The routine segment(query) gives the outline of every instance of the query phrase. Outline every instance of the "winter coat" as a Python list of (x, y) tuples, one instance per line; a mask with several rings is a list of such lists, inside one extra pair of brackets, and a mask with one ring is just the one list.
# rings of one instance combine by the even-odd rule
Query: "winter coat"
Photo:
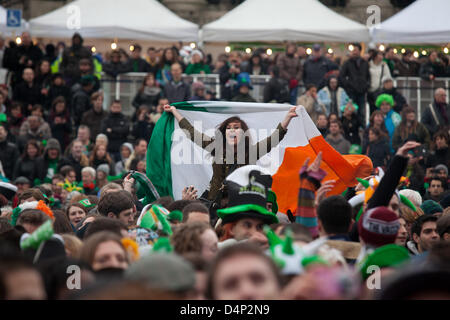
[[(326, 112), (327, 117), (330, 115), (331, 111), (331, 104), (332, 102), (331, 97), (331, 93), (330, 89), (326, 86), (325, 87), (321, 89), (318, 93), (317, 98), (320, 104), (324, 105)], [(336, 91), (336, 106), (339, 119), (342, 115), (342, 112), (340, 108), (342, 105), (346, 105), (349, 99), (348, 95), (347, 94), (343, 88), (339, 87), (338, 87)]]
[[(70, 116), (68, 112), (65, 112), (61, 114), (57, 114), (52, 111), (49, 117), (49, 122), (52, 132), (52, 136), (58, 140), (61, 146), (64, 150), (70, 143), (70, 136), (72, 132), (72, 125)], [(60, 123), (56, 124), (55, 121), (56, 117), (64, 119), (66, 123)]]
[(443, 164), (447, 166), (447, 168), (450, 168), (450, 147), (445, 147), (447, 148), (438, 149), (433, 152), (426, 158), (426, 162), (425, 163), (427, 168), (430, 167), (434, 167), (439, 164)]
[(325, 139), (335, 150), (342, 154), (348, 154), (350, 149), (351, 143), (347, 140), (346, 140), (342, 134), (338, 134), (335, 138), (330, 134), (329, 133)]
[(381, 138), (377, 139), (379, 140), (373, 142), (369, 142), (366, 149), (365, 153), (372, 161), (374, 169), (375, 168), (379, 166), (381, 167), (385, 167), (389, 161), (391, 155), (389, 145), (385, 139)]
[(155, 125), (153, 122), (149, 122), (145, 120), (143, 121), (138, 121), (134, 123), (132, 134), (135, 138), (136, 139), (144, 138), (146, 141), (150, 141), (151, 136)]
[[(120, 147), (123, 143), (127, 141), (127, 137), (129, 133), (130, 129), (130, 125), (128, 117), (121, 113), (109, 113), (107, 117), (102, 121), (101, 132), (107, 135), (108, 139), (108, 152), (112, 153), (116, 153), (120, 152)], [(111, 128), (111, 131), (106, 130)]]
[(33, 184), (35, 179), (39, 179), (42, 175), (42, 169), (43, 165), (42, 162), (42, 158), (27, 159), (21, 158), (16, 162), (14, 169), (13, 178), (14, 179), (15, 179), (21, 176), (23, 176), (29, 179), (32, 183)]
[(71, 94), (70, 90), (71, 89), (66, 86), (62, 85), (63, 86), (59, 86), (51, 85), (47, 95), (45, 98), (44, 107), (48, 110), (50, 110), (52, 106), (52, 103), (55, 98), (59, 96), (63, 96), (65, 98), (66, 102), (66, 106), (69, 111), (71, 110)]
[(20, 128), (19, 135), (25, 139), (27, 140), (31, 139), (35, 139), (39, 141), (44, 140), (46, 140), (52, 137), (51, 130), (49, 124), (41, 119), (41, 123), (37, 130), (35, 131), (31, 131), (29, 123), (27, 120), (23, 122)]
[(8, 179), (13, 179), (14, 168), (20, 156), (19, 150), (17, 146), (14, 144), (5, 140), (1, 142), (0, 143), (0, 161), (2, 165), (5, 174)]
[[(429, 131), (431, 137), (440, 129), (448, 128), (450, 124), (450, 107), (447, 103), (445, 106), (446, 114), (448, 121), (446, 122), (440, 108), (436, 105), (435, 101), (431, 106), (434, 112), (430, 109), (430, 104), (426, 104), (423, 108), (424, 109), (422, 113), (421, 121)], [(436, 122), (434, 115), (435, 115), (438, 121)]]
[[(244, 161), (243, 165), (235, 160), (232, 164), (226, 164), (226, 151), (223, 155), (224, 158), (221, 164), (214, 161), (212, 165), (213, 172), (208, 195), (208, 199), (214, 201), (218, 196), (221, 191), (225, 179), (232, 171), (234, 169), (241, 167), (245, 165), (252, 164), (248, 158)], [(247, 156), (251, 153), (260, 158), (277, 145), (272, 145), (272, 140), (278, 143), (283, 139), (287, 132), (281, 125), (280, 123), (275, 131), (268, 138), (250, 146)], [(212, 138), (196, 131), (195, 129), (185, 117), (179, 123), (180, 128), (189, 131), (189, 137), (193, 142), (198, 144), (200, 140), (202, 142), (198, 145), (203, 148), (208, 147), (211, 143), (215, 143)], [(200, 135), (203, 139), (194, 139), (194, 137), (199, 137)], [(218, 151), (213, 148), (217, 153)]]
[(363, 94), (367, 92), (370, 86), (370, 75), (368, 62), (360, 57), (356, 58), (351, 58), (346, 61), (342, 66), (339, 75), (339, 82), (348, 94), (352, 96), (357, 95)]
[(325, 107), (317, 100), (319, 99), (315, 99), (308, 95), (304, 94), (298, 98), (297, 101), (297, 105), (303, 105), (314, 123), (316, 123), (317, 117), (319, 113), (325, 113), (326, 111)]
[(408, 135), (409, 136), (403, 137), (401, 135), (401, 127), (400, 125), (396, 127), (393, 135), (392, 142), (392, 146), (394, 150), (396, 150), (403, 145), (410, 136), (413, 135), (415, 136), (417, 142), (420, 142), (421, 144), (425, 144), (426, 149), (428, 149), (430, 145), (430, 136), (428, 132), (428, 131), (423, 124), (419, 122), (416, 126), (415, 130)]
[(132, 102), (132, 104), (137, 110), (140, 106), (144, 105), (146, 106), (150, 109), (148, 110), (154, 111), (154, 110), (157, 105), (162, 93), (162, 89), (159, 87), (154, 86), (156, 87), (145, 87), (143, 91), (138, 91), (135, 96)]
[(127, 65), (124, 63), (120, 62), (116, 63), (110, 62), (105, 62), (107, 63), (103, 63), (102, 68), (103, 72), (112, 77), (116, 78), (119, 74), (128, 72)]
[(420, 64), (418, 62), (414, 61), (406, 61), (403, 59), (399, 60), (397, 60), (396, 63), (395, 69), (398, 70), (398, 76), (409, 76), (414, 77), (412, 76), (417, 76), (420, 68)]
[(287, 54), (283, 54), (278, 58), (277, 65), (279, 67), (280, 73), (280, 77), (288, 81), (292, 80), (290, 79), (295, 79), (299, 82), (302, 80), (303, 68), (301, 63), (299, 59), (293, 55), (291, 56), (285, 55)]
[(63, 53), (62, 60), (60, 66), (60, 72), (66, 77), (73, 79), (79, 77), (79, 61), (82, 59), (91, 59), (92, 55), (90, 50), (82, 45), (83, 41), (82, 39), (80, 45), (76, 46), (72, 46), (65, 49)]
[(210, 74), (211, 72), (210, 68), (207, 64), (199, 63), (193, 64), (191, 63), (186, 67), (185, 74), (199, 74), (203, 71), (206, 74)]
[(351, 119), (347, 119), (344, 115), (341, 119), (343, 129), (345, 138), (347, 140), (352, 144), (356, 144), (359, 145), (361, 144), (361, 140), (359, 134), (359, 130), (361, 126), (361, 123), (359, 117), (354, 113), (353, 112)]
[(249, 93), (245, 94), (238, 93), (237, 95), (232, 98), (232, 101), (241, 102), (256, 102), (256, 101)]
[(164, 90), (164, 95), (169, 101), (169, 103), (180, 102), (185, 101), (189, 101), (191, 94), (191, 90), (190, 85), (182, 81), (180, 81), (176, 83), (173, 81), (171, 81), (165, 85)]
[(80, 124), (82, 125), (86, 125), (89, 127), (90, 131), (90, 135), (92, 139), (95, 139), (97, 135), (101, 133), (101, 127), (102, 121), (108, 116), (107, 112), (102, 109), (100, 113), (95, 112), (93, 108), (91, 108), (91, 109), (83, 113)]
[(124, 67), (125, 71), (128, 72), (136, 72), (147, 73), (152, 72), (152, 68), (151, 67), (145, 60), (141, 58), (135, 59), (130, 58), (126, 63)]
[(378, 65), (377, 65), (372, 61), (370, 61), (369, 64), (370, 79), (371, 79), (370, 85), (369, 92), (373, 92), (377, 90), (382, 88), (383, 84), (382, 82), (384, 78), (392, 78), (392, 77), (391, 73), (387, 64), (383, 61)]
[(444, 77), (446, 74), (445, 66), (440, 63), (432, 63), (431, 61), (427, 61), (421, 65), (419, 72), (419, 75), (422, 79), (430, 81), (430, 75), (434, 75), (436, 77)]
[(83, 113), (89, 110), (91, 105), (90, 100), (90, 92), (86, 92), (86, 91), (82, 89), (77, 91), (73, 94), (71, 105), (72, 109), (72, 116), (74, 120), (75, 125), (78, 126), (80, 123)]
[(264, 96), (263, 100), (265, 104), (275, 100), (276, 103), (290, 103), (290, 95), (289, 84), (286, 79), (279, 78), (275, 78), (271, 78), (264, 88)]
[(333, 70), (337, 70), (339, 67), (328, 59), (322, 56), (317, 59), (311, 56), (304, 62), (303, 68), (303, 81), (305, 85), (312, 84), (316, 85), (318, 87), (327, 73)]
[(34, 84), (30, 87), (27, 83), (23, 81), (15, 87), (13, 94), (13, 100), (22, 103), (23, 113), (27, 116), (32, 112), (28, 108), (29, 105), (42, 104), (43, 102), (43, 97), (41, 94), (41, 90), (38, 85)]

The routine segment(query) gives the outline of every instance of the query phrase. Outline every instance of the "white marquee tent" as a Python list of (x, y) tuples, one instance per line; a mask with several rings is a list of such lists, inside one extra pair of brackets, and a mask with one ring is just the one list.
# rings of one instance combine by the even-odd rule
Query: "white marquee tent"
[(12, 36), (15, 32), (17, 36), (19, 33), (26, 29), (27, 25), (26, 26), (26, 22), (23, 18), (21, 22), (21, 27), (17, 28), (15, 28), (7, 27), (7, 22), (6, 24), (7, 18), (7, 9), (1, 6), (0, 7), (0, 31), (3, 36)]
[(450, 9), (450, 0), (417, 0), (395, 15), (380, 24), (378, 29), (376, 28), (371, 29), (372, 41), (376, 43), (445, 43), (450, 42), (450, 24), (448, 16)]
[(183, 19), (155, 0), (77, 0), (51, 12), (30, 20), (30, 29), (34, 37), (70, 38), (74, 32), (79, 32), (84, 38), (95, 38), (102, 39), (106, 38), (150, 40), (161, 41), (198, 41), (198, 25)]
[(227, 41), (314, 41), (321, 42), (325, 41), (342, 42), (368, 42), (370, 38), (368, 28), (335, 12), (316, 0), (247, 0), (217, 20), (205, 25), (201, 31), (201, 37), (203, 41), (210, 41), (214, 42)]

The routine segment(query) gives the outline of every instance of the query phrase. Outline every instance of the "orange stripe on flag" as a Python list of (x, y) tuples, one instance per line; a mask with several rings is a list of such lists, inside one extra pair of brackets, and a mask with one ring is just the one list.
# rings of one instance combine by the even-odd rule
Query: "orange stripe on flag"
[(328, 195), (336, 195), (342, 193), (348, 187), (352, 187), (358, 184), (356, 178), (363, 178), (369, 176), (373, 169), (372, 161), (367, 156), (361, 155), (342, 155), (329, 145), (322, 136), (317, 136), (309, 140), (309, 145), (292, 148), (286, 148), (283, 161), (277, 172), (273, 177), (272, 189), (276, 194), (279, 211), (286, 213), (288, 209), (293, 212), (297, 207), (297, 201), (299, 186), (299, 171), (305, 160), (309, 157), (311, 163), (319, 152), (322, 151), (322, 161), (321, 168), (327, 172), (327, 175), (323, 181), (332, 180), (336, 180), (334, 188)]

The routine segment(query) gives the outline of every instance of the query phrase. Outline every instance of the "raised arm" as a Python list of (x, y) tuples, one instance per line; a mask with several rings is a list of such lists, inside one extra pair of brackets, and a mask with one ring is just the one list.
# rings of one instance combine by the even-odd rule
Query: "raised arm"
[[(189, 134), (188, 138), (195, 143), (201, 147), (205, 148), (211, 144), (214, 140), (210, 137), (196, 130), (188, 120), (180, 114), (176, 107), (168, 105), (164, 105), (164, 112), (172, 113), (175, 118), (179, 124), (181, 129), (188, 130)], [(197, 137), (201, 137), (201, 139), (194, 139)], [(207, 150), (210, 151), (212, 150)]]

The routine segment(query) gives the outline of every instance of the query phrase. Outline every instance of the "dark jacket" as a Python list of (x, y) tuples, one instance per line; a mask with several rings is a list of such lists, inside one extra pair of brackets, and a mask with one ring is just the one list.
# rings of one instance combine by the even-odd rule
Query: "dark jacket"
[(107, 63), (103, 63), (102, 68), (103, 72), (112, 77), (116, 78), (119, 74), (128, 72), (127, 69), (128, 68), (126, 64), (121, 62), (116, 63), (110, 62), (105, 62)]
[(367, 145), (367, 148), (365, 154), (372, 160), (373, 166), (374, 168), (379, 166), (381, 167), (385, 167), (389, 161), (390, 157), (390, 149), (389, 145), (385, 139), (381, 138), (380, 137), (377, 141), (371, 142)]
[(162, 91), (161, 88), (157, 87), (151, 87), (149, 89), (137, 92), (132, 102), (132, 104), (136, 109), (143, 105), (147, 106), (152, 113), (155, 109), (161, 96)]
[(395, 67), (398, 71), (398, 76), (417, 76), (420, 68), (420, 64), (418, 62), (414, 61), (407, 61), (403, 59), (396, 61), (396, 65)]
[(432, 63), (431, 61), (427, 61), (421, 65), (419, 72), (419, 76), (423, 79), (426, 80), (430, 80), (430, 75), (434, 75), (434, 77), (444, 77), (446, 74), (445, 66), (439, 63)]
[(13, 179), (15, 179), (21, 176), (27, 177), (32, 183), (33, 184), (35, 183), (33, 183), (35, 179), (39, 179), (42, 175), (43, 174), (39, 171), (42, 170), (42, 158), (26, 159), (20, 158), (16, 163), (14, 168)]
[[(223, 159), (221, 164), (214, 160), (212, 165), (213, 169), (213, 175), (210, 183), (210, 187), (208, 195), (208, 199), (213, 201), (218, 197), (219, 193), (223, 187), (223, 183), (225, 179), (232, 171), (234, 169), (250, 164), (256, 164), (249, 162), (251, 161), (247, 158), (244, 164), (237, 163), (236, 161), (232, 164), (226, 164), (225, 154), (223, 154)], [(254, 154), (259, 158), (269, 152), (276, 145), (272, 145), (272, 140), (280, 142), (288, 131), (282, 128), (281, 124), (279, 124), (274, 132), (268, 138), (250, 146), (247, 155)], [(213, 138), (210, 137), (196, 131), (186, 118), (183, 118), (179, 123), (181, 129), (186, 129), (189, 133), (189, 137), (194, 143), (198, 143), (201, 141), (200, 147), (205, 148), (211, 148), (210, 144), (215, 143)], [(218, 157), (218, 152), (214, 147), (214, 151), (217, 152), (215, 158)], [(202, 139), (193, 139), (201, 135)]]
[(152, 68), (151, 67), (143, 58), (134, 59), (131, 58), (126, 62), (125, 67), (126, 72), (143, 72), (147, 73), (152, 72)]
[(3, 167), (4, 172), (7, 178), (12, 179), (13, 179), (14, 174), (14, 168), (16, 163), (20, 156), (18, 147), (16, 145), (5, 140), (5, 141), (0, 142), (0, 161)]
[(86, 92), (83, 88), (74, 93), (72, 99), (71, 106), (72, 112), (72, 116), (74, 120), (75, 125), (78, 126), (80, 123), (82, 116), (84, 112), (88, 111), (91, 105), (90, 100), (90, 92)]
[(135, 138), (135, 139), (139, 139), (142, 138), (149, 142), (155, 125), (154, 123), (147, 121), (138, 121), (134, 124), (132, 134)]
[(130, 129), (130, 125), (128, 117), (121, 113), (109, 113), (107, 117), (102, 121), (101, 132), (107, 135), (108, 139), (108, 152), (112, 153), (116, 153), (120, 152), (120, 147), (123, 143), (127, 141), (127, 137), (129, 133)]
[(305, 85), (313, 84), (319, 87), (323, 79), (328, 72), (333, 70), (337, 70), (339, 67), (328, 59), (322, 56), (317, 59), (311, 56), (304, 62), (303, 68), (303, 81)]
[(436, 104), (434, 101), (431, 107), (432, 107), (437, 118), (438, 122), (436, 122), (435, 118), (431, 109), (430, 108), (430, 104), (426, 104), (423, 108), (424, 108), (421, 119), (421, 123), (425, 125), (429, 132), (431, 137), (438, 131), (447, 127), (447, 129), (450, 124), (450, 106), (446, 103), (445, 107), (447, 119), (447, 123), (444, 118), (440, 108)]
[(43, 98), (41, 94), (40, 89), (35, 83), (30, 87), (27, 83), (23, 81), (15, 87), (13, 94), (13, 100), (22, 103), (23, 111), (26, 116), (27, 116), (31, 113), (28, 109), (28, 105), (42, 104)]
[(439, 164), (443, 164), (447, 166), (448, 169), (450, 166), (450, 147), (445, 147), (447, 148), (438, 149), (431, 153), (426, 159), (425, 165), (427, 169), (429, 167), (434, 167), (438, 165)]
[[(34, 69), (38, 64), (41, 60), (43, 56), (41, 49), (33, 44), (27, 47), (23, 45), (18, 46), (15, 52), (15, 61), (13, 65), (15, 71), (18, 77), (22, 77), (22, 72), (25, 68), (29, 66), (26, 62), (31, 61), (32, 63), (31, 67)], [(25, 64), (20, 64), (21, 57), (25, 57)]]
[(355, 144), (359, 145), (361, 144), (361, 140), (359, 134), (359, 130), (361, 126), (361, 123), (359, 118), (354, 112), (350, 120), (343, 116), (341, 119), (342, 124), (343, 128), (344, 134), (345, 139), (349, 141), (351, 144)]
[(395, 129), (392, 140), (392, 146), (394, 150), (396, 150), (400, 147), (410, 138), (414, 137), (414, 140), (421, 143), (421, 144), (425, 144), (425, 145), (428, 150), (430, 143), (430, 138), (428, 130), (427, 130), (423, 124), (419, 122), (416, 127), (414, 131), (410, 133), (407, 137), (402, 138), (401, 131), (402, 128), (401, 125), (397, 126)]
[(64, 157), (59, 160), (58, 167), (58, 172), (60, 171), (63, 166), (68, 165), (72, 166), (74, 169), (76, 173), (76, 177), (77, 181), (81, 181), (81, 172), (82, 168), (89, 165), (89, 161), (85, 155), (82, 155), (80, 161), (76, 161), (73, 157), (71, 153), (66, 157)]
[(351, 143), (347, 140), (346, 140), (342, 134), (340, 134), (335, 138), (330, 134), (329, 133), (325, 139), (335, 150), (342, 154), (348, 154), (350, 149)]
[(287, 80), (277, 77), (273, 77), (264, 87), (264, 96), (263, 100), (265, 104), (274, 100), (278, 103), (290, 103), (290, 94), (289, 85)]
[(341, 85), (349, 95), (357, 94), (357, 95), (366, 93), (370, 85), (370, 77), (369, 66), (368, 62), (360, 57), (356, 58), (351, 58), (346, 61), (342, 66), (339, 75), (339, 82)]
[[(49, 124), (51, 128), (52, 133), (52, 137), (56, 138), (60, 144), (61, 148), (64, 150), (70, 143), (70, 136), (72, 132), (72, 125), (70, 116), (69, 112), (61, 113), (63, 114), (58, 114), (52, 111), (49, 116)], [(66, 123), (60, 123), (56, 124), (54, 120), (58, 117), (64, 119)]]
[(302, 80), (303, 68), (300, 60), (294, 55), (290, 56), (283, 54), (278, 58), (277, 65), (280, 71), (280, 77), (288, 81), (295, 78), (299, 82)]
[(80, 124), (82, 125), (86, 125), (89, 127), (90, 131), (90, 135), (92, 139), (95, 139), (98, 134), (101, 133), (101, 127), (103, 120), (107, 117), (108, 113), (102, 109), (103, 110), (99, 113), (95, 112), (93, 108), (91, 108), (91, 109), (83, 113)]
[(66, 101), (66, 105), (68, 110), (70, 111), (71, 109), (71, 95), (70, 88), (64, 85), (60, 86), (51, 85), (47, 95), (44, 100), (44, 106), (47, 110), (51, 110), (53, 100), (57, 97), (60, 96), (64, 97)]
[(92, 55), (90, 50), (86, 47), (83, 46), (83, 40), (80, 35), (81, 44), (76, 46), (72, 45), (71, 47), (65, 49), (63, 53), (62, 61), (60, 65), (60, 70), (64, 75), (66, 77), (73, 79), (77, 78), (79, 75), (79, 61), (84, 58), (92, 59)]
[(164, 90), (164, 95), (169, 101), (169, 103), (180, 102), (189, 100), (191, 95), (191, 90), (190, 85), (182, 81), (180, 81), (177, 83), (173, 82), (175, 81), (170, 81), (169, 83), (165, 85)]
[(232, 98), (232, 101), (241, 102), (256, 102), (256, 101), (249, 93), (245, 94), (238, 93), (237, 95)]

